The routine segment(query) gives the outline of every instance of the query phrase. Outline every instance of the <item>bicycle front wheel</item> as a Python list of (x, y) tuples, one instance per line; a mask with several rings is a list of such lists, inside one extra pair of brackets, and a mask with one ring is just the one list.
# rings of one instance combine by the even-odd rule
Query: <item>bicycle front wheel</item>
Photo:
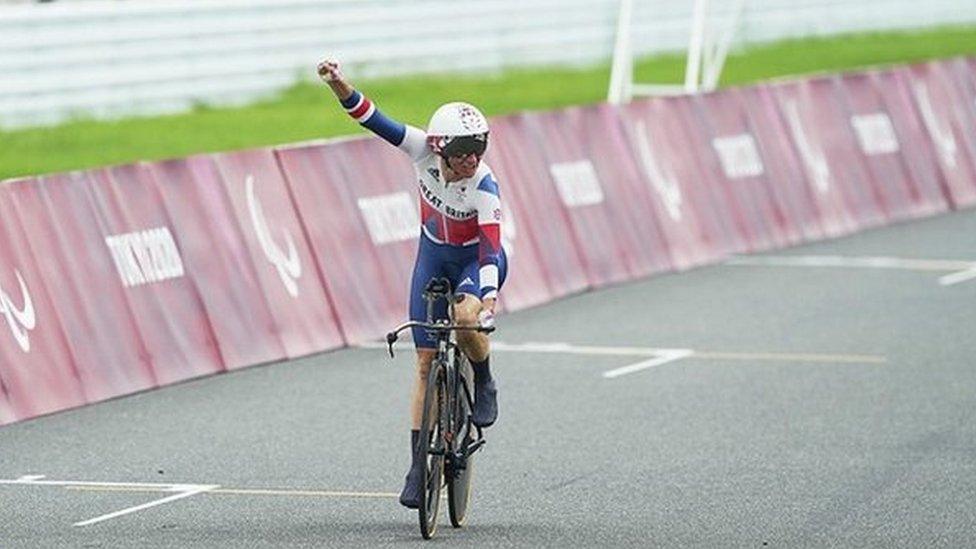
[[(471, 411), (471, 404), (470, 397), (473, 393), (471, 382), (473, 375), (469, 361), (462, 353), (457, 353), (456, 362), (461, 374), (458, 379), (458, 384), (455, 395), (455, 411), (453, 415), (452, 436), (455, 452), (463, 452), (473, 443), (476, 438), (475, 428), (470, 419)], [(458, 528), (463, 526), (466, 520), (466, 514), (470, 498), (473, 461), (473, 455), (469, 455), (463, 461), (463, 468), (453, 470), (448, 481), (448, 504), (450, 520), (453, 527)]]
[(441, 488), (442, 490), (445, 454), (448, 450), (444, 440), (445, 423), (442, 418), (445, 412), (446, 384), (445, 365), (435, 360), (431, 367), (431, 372), (428, 378), (418, 442), (422, 446), (421, 450), (424, 454), (423, 464), (424, 484), (419, 509), (419, 520), (422, 536), (426, 539), (430, 539), (436, 531)]

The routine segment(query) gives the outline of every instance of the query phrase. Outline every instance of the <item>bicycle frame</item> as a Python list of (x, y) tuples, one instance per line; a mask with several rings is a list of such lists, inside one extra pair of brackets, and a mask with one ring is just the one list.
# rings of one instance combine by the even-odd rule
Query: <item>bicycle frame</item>
[[(436, 420), (442, 437), (426, 449), (429, 456), (442, 456), (444, 465), (443, 478), (448, 484), (452, 523), (456, 528), (463, 524), (466, 512), (470, 481), (470, 476), (464, 477), (468, 468), (468, 458), (485, 444), (482, 429), (471, 422), (469, 414), (475, 402), (468, 384), (472, 379), (472, 375), (466, 375), (462, 370), (467, 361), (456, 340), (456, 332), (463, 331), (493, 332), (495, 327), (469, 326), (455, 324), (453, 308), (454, 297), (447, 279), (434, 279), (425, 290), (423, 296), (427, 303), (427, 322), (409, 321), (398, 326), (386, 336), (390, 357), (394, 356), (393, 347), (400, 332), (410, 328), (419, 327), (431, 331), (436, 342), (435, 353), (427, 381), (428, 389), (444, 381), (443, 399), (437, 409)], [(432, 536), (436, 526), (436, 505), (431, 513), (433, 520), (421, 510), (421, 530), (425, 538)], [(439, 298), (447, 300), (448, 319), (434, 320), (434, 305)], [(424, 409), (428, 408), (428, 396), (425, 396)], [(457, 496), (458, 502), (454, 501), (456, 490), (460, 490)]]
[[(459, 331), (475, 331), (488, 334), (494, 331), (494, 327), (458, 325), (454, 320), (453, 304), (454, 296), (446, 279), (434, 279), (425, 290), (423, 295), (427, 303), (427, 322), (409, 321), (398, 326), (386, 336), (390, 357), (394, 357), (393, 347), (397, 340), (400, 332), (414, 327), (418, 327), (434, 332), (437, 345), (428, 383), (436, 381), (435, 364), (443, 364), (448, 385), (448, 411), (456, 410), (457, 399), (463, 395), (469, 407), (473, 407), (473, 396), (463, 377), (458, 364), (462, 352), (456, 340), (455, 334)], [(455, 456), (463, 470), (466, 458), (483, 445), (484, 441), (481, 427), (476, 427), (478, 436), (473, 448), (465, 448), (460, 455)], [(446, 320), (434, 321), (434, 307), (437, 299), (445, 299), (448, 303)]]

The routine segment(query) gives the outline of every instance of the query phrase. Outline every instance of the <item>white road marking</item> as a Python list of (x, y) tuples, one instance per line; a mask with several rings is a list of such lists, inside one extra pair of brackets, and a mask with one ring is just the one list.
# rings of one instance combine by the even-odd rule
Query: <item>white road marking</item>
[[(512, 344), (494, 340), (491, 344), (492, 351), (509, 352), (520, 352), (554, 354), (569, 354), (615, 356), (657, 356), (663, 352), (676, 351), (676, 349), (670, 349), (646, 347), (616, 346), (597, 346), (575, 345), (563, 342), (531, 342), (516, 344)], [(380, 342), (365, 342), (354, 347), (364, 349), (387, 349), (387, 344)], [(406, 341), (396, 343), (395, 349), (402, 350), (412, 349), (412, 344)]]
[(219, 494), (242, 495), (292, 496), (329, 497), (374, 498), (395, 498), (399, 497), (399, 493), (369, 492), (334, 491), (316, 490), (254, 489), (237, 489), (223, 488), (221, 489), (213, 490), (212, 493)]
[(760, 353), (695, 351), (695, 359), (731, 360), (758, 361), (799, 362), (881, 364), (887, 363), (887, 359), (883, 356), (867, 355), (825, 354), (797, 353)]
[(890, 257), (873, 257), (821, 256), (814, 255), (810, 256), (736, 256), (725, 262), (726, 265), (739, 266), (776, 266), (799, 267), (827, 267), (893, 269), (917, 271), (958, 271), (952, 274), (939, 278), (940, 285), (948, 285), (976, 278), (976, 262), (955, 260), (921, 259), (914, 259)]
[(954, 285), (955, 284), (976, 278), (976, 267), (970, 269), (954, 273), (940, 277), (939, 283), (944, 286)]
[(109, 492), (146, 492), (151, 493), (168, 492), (173, 491), (168, 487), (149, 487), (127, 486), (65, 486), (65, 490), (76, 491)]
[(25, 475), (15, 480), (5, 479), (0, 479), (0, 485), (61, 486), (59, 487), (74, 488), (85, 487), (122, 490), (141, 489), (159, 490), (169, 492), (179, 492), (173, 495), (141, 505), (125, 509), (76, 523), (73, 526), (86, 526), (191, 496), (218, 488), (218, 485), (180, 484), (106, 482), (76, 481), (64, 481), (42, 480), (45, 475)]
[(78, 527), (91, 525), (153, 507), (202, 493), (216, 488), (219, 486), (201, 485), (182, 486), (187, 490), (174, 495), (170, 496), (144, 504), (114, 512), (87, 520), (75, 523), (74, 526)]
[(693, 355), (693, 351), (686, 349), (673, 349), (669, 350), (662, 350), (659, 356), (627, 366), (603, 372), (603, 378), (610, 379), (633, 373), (675, 361)]
[[(0, 485), (7, 484), (22, 484), (44, 486), (60, 486), (64, 487), (71, 486), (119, 487), (152, 488), (158, 488), (163, 490), (170, 491), (192, 487), (202, 486), (203, 485), (187, 484), (145, 483), (119, 482), (70, 481), (39, 480), (35, 480), (28, 478), (22, 477), (16, 480), (0, 479)], [(39, 478), (45, 478), (42, 474)]]
[(725, 264), (736, 265), (833, 267), (882, 268), (927, 271), (938, 271), (968, 269), (976, 267), (976, 262), (951, 260), (911, 259), (902, 258), (869, 256), (865, 257), (833, 256), (824, 256), (812, 255), (810, 256), (737, 256), (728, 260)]
[(24, 475), (17, 479), (20, 482), (27, 482), (39, 480), (45, 478), (45, 475)]
[[(573, 345), (562, 342), (533, 342), (518, 344), (513, 344), (497, 341), (491, 344), (492, 351), (556, 354), (571, 354), (597, 356), (634, 356), (651, 357), (647, 360), (604, 372), (603, 377), (609, 379), (650, 368), (688, 357), (707, 360), (732, 360), (796, 362), (881, 364), (887, 362), (886, 357), (873, 355), (750, 352), (724, 352), (666, 348), (640, 347), (590, 346)], [(375, 342), (358, 345), (363, 349), (386, 349), (386, 343)], [(404, 351), (409, 348), (409, 343), (401, 342), (395, 346)]]
[[(247, 495), (270, 496), (285, 496), (355, 498), (394, 498), (399, 497), (399, 493), (341, 491), (327, 490), (289, 489), (258, 489), (236, 488), (215, 488), (206, 492), (207, 495)], [(122, 487), (114, 486), (110, 487), (88, 486), (66, 486), (68, 490), (89, 491), (130, 492), (163, 492), (168, 490), (158, 487)]]
[(329, 497), (342, 498), (377, 499), (387, 499), (400, 497), (398, 493), (326, 490), (292, 489), (269, 489), (223, 488), (218, 485), (121, 482), (67, 481), (43, 480), (44, 475), (25, 475), (15, 479), (0, 479), (0, 485), (8, 485), (62, 487), (68, 490), (110, 492), (147, 492), (151, 493), (176, 492), (175, 494), (143, 504), (75, 523), (77, 527), (87, 526), (199, 494), (211, 494), (253, 496)]
[(530, 342), (519, 344), (510, 344), (502, 342), (493, 342), (490, 349), (506, 352), (522, 352), (560, 354), (594, 355), (601, 356), (645, 356), (656, 357), (663, 354), (679, 353), (687, 351), (686, 349), (675, 349), (623, 346), (597, 346), (577, 345), (561, 342)]

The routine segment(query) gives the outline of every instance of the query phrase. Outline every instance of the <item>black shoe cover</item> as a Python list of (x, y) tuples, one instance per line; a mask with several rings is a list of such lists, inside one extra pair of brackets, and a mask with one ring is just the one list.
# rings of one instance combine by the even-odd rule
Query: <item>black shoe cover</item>
[(475, 384), (475, 396), (474, 409), (472, 413), (472, 421), (476, 426), (484, 428), (490, 426), (496, 421), (498, 413), (497, 400), (497, 390), (494, 380), (481, 384)]
[(423, 483), (422, 467), (411, 467), (406, 477), (404, 486), (399, 498), (400, 504), (411, 509), (417, 509), (420, 505), (424, 482)]

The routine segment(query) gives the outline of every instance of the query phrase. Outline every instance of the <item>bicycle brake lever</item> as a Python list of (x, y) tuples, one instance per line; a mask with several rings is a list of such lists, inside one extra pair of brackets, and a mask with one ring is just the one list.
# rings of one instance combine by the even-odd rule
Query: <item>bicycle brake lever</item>
[(398, 340), (398, 336), (395, 332), (391, 332), (386, 335), (386, 339), (388, 346), (388, 350), (391, 358), (394, 358), (393, 345)]

